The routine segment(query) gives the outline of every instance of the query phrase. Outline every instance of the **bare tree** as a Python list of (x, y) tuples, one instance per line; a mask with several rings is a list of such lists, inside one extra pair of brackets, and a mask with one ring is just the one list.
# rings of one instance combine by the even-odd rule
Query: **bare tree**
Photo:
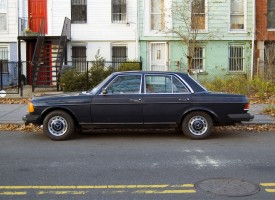
[(204, 46), (214, 35), (214, 34), (210, 32), (206, 32), (207, 29), (206, 24), (207, 15), (209, 7), (207, 7), (204, 0), (173, 0), (171, 4), (172, 6), (170, 11), (169, 9), (170, 16), (173, 20), (173, 24), (172, 28), (166, 28), (167, 32), (173, 33), (179, 37), (182, 45), (186, 46), (186, 52), (184, 52), (187, 59), (188, 71), (190, 74), (194, 70), (196, 63), (194, 63), (194, 57), (199, 53), (200, 47)]

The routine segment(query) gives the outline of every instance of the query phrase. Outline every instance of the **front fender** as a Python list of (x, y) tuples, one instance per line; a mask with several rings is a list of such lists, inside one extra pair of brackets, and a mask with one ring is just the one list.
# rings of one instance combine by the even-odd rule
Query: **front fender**
[(75, 122), (79, 122), (76, 119), (74, 111), (70, 109), (67, 107), (60, 106), (56, 107), (50, 106), (52, 107), (48, 107), (42, 111), (40, 119), (40, 123), (43, 124), (44, 119), (47, 115), (49, 113), (56, 110), (61, 110), (66, 112), (71, 115), (72, 119), (73, 118)]

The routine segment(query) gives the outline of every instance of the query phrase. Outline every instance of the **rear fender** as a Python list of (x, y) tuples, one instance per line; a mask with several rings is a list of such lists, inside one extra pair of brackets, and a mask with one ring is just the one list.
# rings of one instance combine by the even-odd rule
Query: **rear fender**
[(180, 126), (183, 120), (186, 115), (192, 112), (198, 111), (202, 111), (210, 115), (213, 120), (213, 122), (219, 122), (218, 117), (218, 115), (213, 111), (209, 109), (202, 107), (194, 107), (187, 109), (181, 116), (179, 120), (178, 119), (178, 123)]

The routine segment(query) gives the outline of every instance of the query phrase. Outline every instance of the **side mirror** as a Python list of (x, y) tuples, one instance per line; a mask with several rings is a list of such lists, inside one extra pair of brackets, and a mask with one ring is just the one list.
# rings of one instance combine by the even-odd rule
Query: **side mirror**
[(108, 93), (106, 88), (102, 88), (102, 94), (104, 94), (104, 95)]

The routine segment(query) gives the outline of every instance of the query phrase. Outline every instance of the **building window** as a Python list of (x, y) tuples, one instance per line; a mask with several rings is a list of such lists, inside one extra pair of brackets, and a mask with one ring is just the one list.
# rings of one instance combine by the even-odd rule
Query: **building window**
[(113, 46), (112, 49), (112, 58), (113, 66), (114, 68), (118, 68), (121, 64), (123, 62), (127, 61), (127, 47), (125, 46)]
[(77, 71), (84, 72), (86, 72), (87, 71), (86, 66), (86, 47), (79, 46), (76, 46), (72, 47), (72, 56), (73, 66), (75, 66)]
[(204, 68), (205, 58), (204, 53), (205, 55), (204, 50), (205, 52), (204, 47), (195, 47), (194, 52), (194, 54), (192, 62), (192, 69), (190, 70), (198, 72), (203, 72), (204, 70)]
[(164, 24), (165, 26), (164, 17), (164, 0), (151, 0), (151, 30), (161, 31), (164, 30)]
[(7, 73), (8, 71), (8, 56), (9, 54), (8, 47), (0, 47), (0, 65), (1, 69), (0, 69), (2, 73)]
[(0, 0), (0, 31), (3, 31), (7, 30), (7, 0)]
[(244, 28), (244, 0), (231, 0), (230, 7), (231, 7), (230, 12), (230, 29), (233, 30), (243, 30)]
[(126, 15), (127, 17), (127, 11), (126, 0), (112, 0), (112, 22), (115, 23), (126, 23), (127, 21)]
[(268, 6), (267, 10), (268, 8), (267, 21), (267, 28), (271, 29), (275, 29), (275, 0), (268, 0)]
[(72, 23), (77, 24), (86, 23), (87, 21), (87, 0), (71, 0), (71, 19)]
[(192, 25), (191, 23), (192, 29), (205, 29), (205, 0), (195, 0), (193, 1), (192, 2), (192, 13), (191, 18), (192, 16)]
[(125, 46), (113, 46), (112, 49), (112, 61), (115, 62), (125, 62), (127, 59), (127, 47)]
[(229, 72), (242, 72), (244, 68), (244, 46), (242, 45), (231, 45), (229, 48)]

